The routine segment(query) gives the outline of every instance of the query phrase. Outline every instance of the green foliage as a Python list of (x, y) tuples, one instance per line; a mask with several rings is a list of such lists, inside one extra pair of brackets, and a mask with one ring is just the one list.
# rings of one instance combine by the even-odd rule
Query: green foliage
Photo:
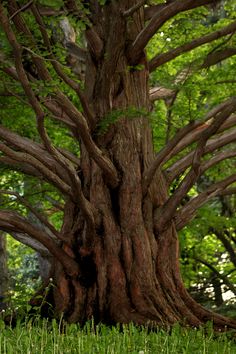
[(28, 247), (24, 245), (12, 238), (13, 237), (8, 236), (7, 239), (8, 267), (10, 283), (10, 287), (9, 296), (10, 306), (14, 308), (19, 307), (26, 304), (29, 298), (36, 290), (39, 286), (41, 282), (39, 275), (38, 263), (36, 253)]

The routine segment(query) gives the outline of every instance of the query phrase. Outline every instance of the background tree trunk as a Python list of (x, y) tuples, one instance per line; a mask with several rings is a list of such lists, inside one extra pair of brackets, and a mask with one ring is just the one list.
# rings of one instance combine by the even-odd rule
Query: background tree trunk
[(7, 300), (8, 282), (8, 275), (6, 246), (6, 240), (5, 235), (4, 233), (0, 231), (0, 311), (6, 308), (7, 304)]

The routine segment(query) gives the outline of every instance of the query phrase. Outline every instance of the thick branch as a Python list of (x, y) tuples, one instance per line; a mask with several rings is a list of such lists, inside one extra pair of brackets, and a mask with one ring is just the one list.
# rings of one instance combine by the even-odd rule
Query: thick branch
[[(19, 193), (6, 190), (0, 190), (0, 194), (3, 194), (15, 196), (19, 202), (23, 205), (35, 215), (39, 221), (53, 233), (57, 238), (62, 240), (61, 236), (60, 234), (48, 220), (44, 215), (43, 215), (28, 202), (25, 198), (26, 197), (22, 197)], [(65, 240), (63, 239), (63, 241), (67, 241)]]
[(145, 195), (147, 192), (149, 186), (158, 168), (160, 168), (163, 162), (167, 157), (173, 149), (185, 136), (186, 135), (195, 128), (203, 124), (202, 123), (202, 122), (197, 121), (189, 123), (186, 127), (185, 127), (178, 132), (157, 155), (156, 159), (154, 161), (150, 167), (144, 172), (143, 179), (143, 194)]
[[(210, 139), (206, 145), (203, 155), (214, 152), (215, 150), (220, 148), (235, 141), (236, 139), (236, 129), (233, 129), (213, 139)], [(166, 172), (166, 176), (169, 184), (179, 175), (182, 173), (191, 165), (194, 153), (194, 151), (192, 151), (169, 167), (165, 172)]]
[(0, 159), (0, 166), (2, 166), (3, 165), (7, 167), (5, 168), (17, 170), (27, 175), (34, 176), (38, 178), (42, 177), (40, 172), (35, 168), (25, 163), (17, 161), (11, 158), (5, 156), (1, 156)]
[(49, 53), (48, 56), (51, 60), (51, 62), (56, 72), (61, 79), (76, 92), (80, 100), (85, 113), (88, 119), (91, 124), (94, 122), (94, 117), (90, 109), (87, 101), (80, 87), (80, 85), (64, 73), (62, 65), (58, 62), (53, 54), (51, 46), (50, 40), (47, 33), (46, 28), (39, 12), (35, 4), (32, 7), (32, 11), (38, 24), (46, 47)]
[(193, 156), (192, 166), (189, 172), (184, 178), (180, 185), (173, 194), (162, 207), (158, 208), (160, 209), (156, 211), (155, 219), (156, 217), (158, 221), (158, 231), (162, 230), (163, 228), (172, 218), (183, 197), (186, 195), (197, 180), (199, 176), (201, 165), (201, 158), (204, 152), (207, 141), (219, 128), (227, 118), (236, 108), (236, 98), (231, 98), (231, 104), (225, 108), (222, 112), (218, 114), (212, 124), (203, 132), (199, 141)]
[(157, 86), (152, 88), (149, 90), (149, 98), (153, 103), (153, 101), (161, 99), (165, 99), (170, 98), (174, 96), (176, 92), (175, 90), (166, 88), (161, 86)]
[(38, 160), (29, 154), (21, 152), (18, 152), (13, 150), (4, 144), (0, 142), (0, 150), (6, 154), (7, 156), (16, 161), (21, 163), (22, 162), (29, 165), (34, 167), (34, 169), (38, 170), (41, 174), (43, 176), (54, 185), (64, 194), (68, 195), (73, 198), (73, 195), (71, 195), (71, 187), (62, 180), (59, 176), (54, 173), (48, 168)]
[(56, 242), (49, 237), (41, 230), (34, 226), (25, 219), (15, 212), (5, 211), (0, 211), (0, 228), (8, 232), (14, 232), (25, 233), (38, 241), (48, 249), (52, 255), (58, 259), (65, 268), (70, 276), (77, 276), (79, 272), (78, 266), (77, 262), (70, 257), (58, 246)]
[[(211, 125), (212, 121), (212, 119), (208, 119), (209, 115), (208, 113), (207, 115), (199, 126), (183, 138), (173, 149), (168, 157), (168, 160), (177, 155), (177, 154), (188, 146), (197, 141), (198, 141), (204, 131)], [(231, 115), (221, 126), (217, 131), (217, 133), (219, 133), (234, 126), (235, 126), (236, 120), (236, 115)], [(215, 114), (213, 115), (215, 115), (219, 112), (215, 112)], [(213, 109), (212, 112), (217, 110)], [(165, 163), (167, 160), (166, 158)]]
[(131, 64), (134, 65), (138, 64), (140, 58), (144, 49), (149, 41), (161, 26), (168, 20), (177, 14), (181, 12), (185, 11), (208, 4), (214, 2), (214, 0), (201, 0), (197, 1), (193, 0), (187, 0), (183, 1), (181, 0), (177, 0), (163, 8), (158, 12), (152, 18), (145, 28), (141, 31), (134, 42), (129, 49), (128, 54)]
[(31, 248), (37, 252), (44, 257), (50, 257), (51, 255), (47, 248), (42, 245), (41, 243), (36, 240), (31, 238), (26, 234), (19, 233), (15, 232), (10, 232), (9, 234), (15, 239), (21, 243)]
[[(154, 161), (147, 171), (145, 171), (143, 178), (143, 193), (146, 194), (148, 188), (158, 168), (175, 154), (180, 151), (189, 144), (203, 136), (203, 132), (204, 132), (211, 127), (211, 129), (215, 129), (213, 126), (213, 120), (209, 118), (211, 118), (224, 109), (232, 109), (232, 99), (229, 99), (216, 107), (207, 114), (203, 121), (198, 121), (192, 122), (178, 132), (157, 155)], [(226, 124), (225, 125), (221, 124), (221, 129), (225, 128)], [(211, 130), (208, 134), (212, 135)], [(226, 111), (226, 118), (228, 113)], [(222, 119), (225, 120), (225, 118)]]
[[(150, 72), (154, 70), (156, 68), (172, 60), (182, 54), (200, 46), (204, 44), (209, 43), (228, 34), (235, 32), (236, 28), (236, 21), (229, 25), (212, 33), (206, 35), (198, 38), (190, 42), (180, 46), (177, 48), (170, 50), (169, 52), (158, 55), (151, 59), (149, 63), (149, 68)], [(204, 65), (205, 65), (209, 66), (210, 61), (208, 55), (208, 60), (206, 60)]]
[(0, 137), (8, 143), (9, 147), (14, 147), (18, 150), (19, 149), (24, 152), (30, 155), (42, 163), (47, 168), (56, 174), (65, 182), (69, 185), (69, 180), (68, 175), (65, 169), (60, 166), (45, 149), (41, 144), (33, 142), (34, 141), (27, 139), (29, 138), (24, 138), (17, 134), (12, 132), (6, 128), (0, 125)]
[(183, 228), (187, 223), (193, 219), (196, 213), (197, 209), (198, 209), (207, 202), (214, 197), (221, 195), (229, 185), (235, 183), (236, 179), (236, 174), (233, 174), (225, 179), (212, 185), (207, 189), (203, 192), (198, 195), (197, 197), (193, 198), (188, 202), (176, 213), (175, 218), (176, 228), (179, 230)]
[(169, 5), (167, 4), (159, 4), (155, 5), (151, 5), (144, 8), (144, 15), (145, 21), (148, 21), (158, 13), (159, 13), (161, 9), (162, 9)]
[(102, 153), (102, 152), (94, 142), (91, 136), (91, 132), (90, 131), (86, 120), (80, 112), (79, 112), (65, 95), (61, 93), (58, 93), (57, 97), (55, 97), (59, 105), (76, 125), (79, 130), (80, 136), (89, 154), (103, 171), (109, 183), (112, 187), (116, 187), (118, 185), (119, 179), (117, 172), (115, 167), (109, 158)]
[(236, 55), (236, 49), (234, 48), (225, 48), (225, 49), (211, 53), (207, 56), (205, 60), (201, 66), (201, 68), (207, 68), (211, 66), (215, 65), (220, 62), (232, 56)]

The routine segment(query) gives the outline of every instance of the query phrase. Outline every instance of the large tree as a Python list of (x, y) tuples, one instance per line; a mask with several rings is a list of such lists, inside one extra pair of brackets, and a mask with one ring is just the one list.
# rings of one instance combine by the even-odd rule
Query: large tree
[[(22, 210), (0, 210), (0, 228), (6, 232), (22, 236), (37, 247), (37, 243), (54, 257), (52, 276), (54, 284), (51, 298), (56, 313), (62, 313), (69, 322), (85, 321), (93, 316), (97, 321), (126, 323), (132, 321), (139, 324), (152, 323), (157, 325), (172, 324), (179, 321), (196, 327), (208, 320), (213, 320), (215, 327), (236, 327), (235, 321), (222, 317), (203, 308), (192, 299), (184, 287), (179, 270), (179, 248), (177, 232), (193, 218), (197, 209), (211, 198), (235, 192), (236, 173), (226, 176), (192, 198), (185, 198), (197, 181), (210, 167), (235, 156), (235, 150), (230, 145), (236, 138), (235, 122), (236, 98), (230, 96), (208, 111), (202, 119), (192, 119), (173, 136), (168, 138), (165, 145), (156, 154), (153, 144), (153, 124), (150, 119), (155, 99), (163, 98), (170, 107), (183, 83), (193, 72), (203, 71), (233, 56), (236, 52), (232, 44), (236, 23), (229, 18), (215, 29), (205, 12), (219, 4), (214, 0), (156, 1), (151, 4), (147, 1), (130, 0), (108, 1), (90, 0), (84, 1), (70, 0), (53, 2), (54, 7), (45, 7), (43, 1), (0, 1), (0, 20), (4, 34), (1, 57), (4, 92), (8, 100), (32, 109), (26, 121), (31, 127), (34, 116), (37, 130), (31, 139), (18, 134), (11, 124), (0, 125), (0, 162), (7, 167), (33, 176), (53, 187), (63, 196), (63, 222), (58, 230), (47, 213), (41, 212), (17, 192), (2, 189), (2, 193), (16, 199), (38, 219), (39, 223), (32, 222)], [(196, 28), (196, 17), (200, 15), (201, 30), (198, 38), (185, 37), (178, 47), (170, 47), (168, 51), (158, 52), (148, 61), (145, 49), (155, 35), (170, 21), (172, 30), (179, 27), (179, 15), (186, 12), (189, 27)], [(205, 58), (188, 63), (175, 78), (176, 87), (150, 87), (152, 72), (184, 53), (219, 39), (217, 47), (205, 54)], [(62, 141), (53, 141), (50, 120), (55, 120), (54, 128), (65, 125), (69, 140), (79, 147), (79, 156), (67, 150)], [(72, 25), (85, 33), (77, 41)], [(64, 56), (60, 54), (58, 42), (68, 50)], [(155, 123), (155, 132), (162, 127), (158, 119)], [(56, 29), (60, 26), (63, 36), (60, 40)]]

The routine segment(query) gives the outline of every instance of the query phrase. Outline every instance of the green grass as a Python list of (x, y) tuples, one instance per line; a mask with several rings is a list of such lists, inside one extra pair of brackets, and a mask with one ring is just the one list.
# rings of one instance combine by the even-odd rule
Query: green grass
[(18, 321), (15, 328), (7, 327), (0, 321), (0, 353), (3, 354), (67, 354), (81, 353), (84, 354), (142, 354), (146, 353), (169, 354), (192, 354), (196, 353), (203, 354), (207, 353), (218, 354), (236, 354), (236, 343), (228, 338), (227, 334), (216, 335), (212, 332), (211, 327), (196, 330), (192, 329), (184, 329), (177, 325), (173, 329), (170, 335), (161, 329), (159, 332), (151, 332), (144, 328), (138, 328), (133, 325), (122, 326), (122, 328), (116, 327), (107, 327), (103, 325), (93, 326), (93, 323), (87, 323), (82, 329), (77, 325), (67, 325), (62, 335), (61, 324), (57, 324), (54, 320), (51, 324), (46, 321), (40, 321), (22, 323)]

